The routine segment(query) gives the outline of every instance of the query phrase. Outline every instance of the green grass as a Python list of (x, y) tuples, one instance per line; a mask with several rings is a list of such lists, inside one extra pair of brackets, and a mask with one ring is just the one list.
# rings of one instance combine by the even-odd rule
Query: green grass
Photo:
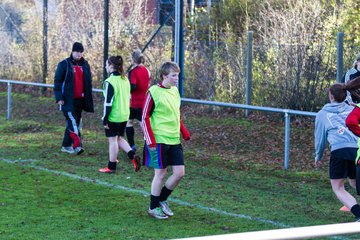
[[(96, 114), (84, 114), (84, 127), (83, 131), (85, 154), (78, 156), (64, 154), (59, 151), (64, 127), (63, 116), (57, 110), (53, 99), (20, 94), (13, 94), (12, 121), (6, 121), (6, 93), (0, 93), (0, 239), (167, 239), (254, 231), (280, 228), (282, 224), (296, 227), (354, 221), (353, 215), (339, 211), (341, 204), (332, 193), (327, 174), (327, 159), (319, 169), (313, 168), (313, 124), (311, 119), (293, 120), (291, 135), (291, 161), (289, 170), (283, 170), (283, 122), (268, 116), (256, 114), (244, 119), (241, 113), (214, 112), (210, 114), (203, 108), (185, 106), (183, 116), (184, 121), (192, 135), (192, 141), (183, 143), (186, 165), (186, 176), (172, 195), (170, 203), (176, 215), (165, 221), (158, 221), (147, 216), (150, 186), (154, 171), (144, 168), (136, 174), (125, 154), (119, 153), (119, 171), (112, 175), (101, 174), (96, 171), (107, 163), (108, 145), (101, 126), (101, 102), (96, 103)], [(137, 123), (136, 128), (137, 146), (142, 147), (141, 132)], [(278, 224), (265, 223), (258, 219), (273, 221)], [(139, 192), (125, 190), (119, 186), (133, 189)], [(210, 207), (224, 212), (209, 211)], [(244, 214), (252, 219), (241, 218)], [(354, 235), (346, 238), (359, 239)], [(15, 162), (15, 160), (34, 160)], [(239, 215), (228, 215), (223, 212)]]

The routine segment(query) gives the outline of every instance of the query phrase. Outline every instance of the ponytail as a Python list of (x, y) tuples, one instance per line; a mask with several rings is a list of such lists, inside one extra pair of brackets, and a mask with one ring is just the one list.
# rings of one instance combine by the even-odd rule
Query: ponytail
[(119, 72), (122, 75), (124, 75), (123, 64), (123, 58), (120, 56), (110, 56), (108, 59), (109, 64), (113, 65), (115, 70)]
[(345, 90), (349, 91), (351, 95), (353, 102), (358, 103), (360, 102), (360, 76), (348, 81), (345, 85)]

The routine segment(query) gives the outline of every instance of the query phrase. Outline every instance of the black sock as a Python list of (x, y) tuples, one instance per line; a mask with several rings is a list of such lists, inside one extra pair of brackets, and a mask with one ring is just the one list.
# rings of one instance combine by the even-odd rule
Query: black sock
[(150, 208), (150, 209), (154, 209), (160, 206), (159, 201), (159, 196), (155, 196), (151, 195)]
[(130, 150), (127, 154), (130, 160), (132, 160), (134, 158), (135, 152), (132, 150)]
[(355, 205), (351, 207), (351, 211), (355, 216), (355, 217), (359, 218), (360, 216), (360, 208), (359, 204), (355, 204)]
[(108, 164), (108, 168), (112, 170), (116, 170), (116, 164), (117, 166), (116, 162), (113, 162), (109, 161)]
[(165, 187), (167, 186), (163, 186), (162, 190), (161, 191), (159, 201), (166, 201), (169, 196), (172, 192), (173, 191), (167, 188)]
[(126, 133), (128, 142), (131, 147), (133, 147), (135, 145), (134, 140), (134, 129), (131, 125), (131, 127), (126, 127)]

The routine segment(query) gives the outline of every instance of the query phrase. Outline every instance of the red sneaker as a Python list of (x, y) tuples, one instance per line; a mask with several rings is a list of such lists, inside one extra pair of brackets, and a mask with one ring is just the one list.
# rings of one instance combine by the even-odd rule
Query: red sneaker
[(116, 171), (117, 170), (112, 170), (107, 167), (99, 169), (99, 172), (106, 173), (115, 173)]
[(141, 158), (139, 156), (135, 155), (133, 159), (132, 158), (132, 162), (134, 167), (135, 172), (138, 172), (140, 170), (141, 166)]

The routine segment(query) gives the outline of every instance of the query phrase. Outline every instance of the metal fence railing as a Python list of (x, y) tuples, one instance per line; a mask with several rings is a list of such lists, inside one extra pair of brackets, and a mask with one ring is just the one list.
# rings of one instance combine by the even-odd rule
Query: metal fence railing
[[(289, 157), (290, 149), (290, 115), (296, 115), (313, 117), (317, 116), (315, 112), (300, 111), (296, 110), (284, 109), (268, 107), (255, 106), (242, 104), (238, 104), (219, 102), (210, 101), (193, 99), (187, 98), (181, 98), (182, 102), (185, 103), (217, 106), (222, 107), (238, 108), (239, 109), (252, 110), (269, 112), (280, 113), (284, 114), (285, 122), (285, 134), (284, 139), (285, 137), (284, 158), (284, 169), (288, 169), (289, 165), (290, 155)], [(10, 80), (0, 79), (0, 83), (7, 83), (8, 88), (7, 91), (8, 92), (7, 97), (7, 119), (10, 120), (11, 118), (11, 98), (12, 84), (17, 84), (21, 85), (34, 86), (42, 87), (53, 88), (53, 85), (49, 84), (33, 83), (29, 82), (25, 82)], [(93, 92), (102, 92), (102, 89), (93, 89)]]

